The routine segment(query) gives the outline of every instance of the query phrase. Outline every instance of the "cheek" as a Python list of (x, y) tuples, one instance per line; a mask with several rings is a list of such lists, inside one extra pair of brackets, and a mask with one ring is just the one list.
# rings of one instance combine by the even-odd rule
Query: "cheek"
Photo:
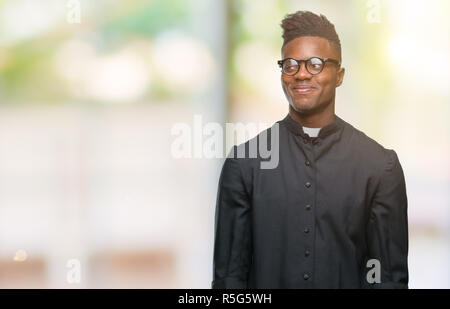
[(320, 87), (322, 91), (323, 92), (327, 92), (332, 91), (335, 87), (337, 81), (336, 80), (333, 76), (325, 75), (326, 76), (322, 76), (316, 80), (317, 83)]
[(287, 91), (289, 83), (289, 80), (288, 80), (282, 76), (281, 77), (281, 84), (284, 90)]

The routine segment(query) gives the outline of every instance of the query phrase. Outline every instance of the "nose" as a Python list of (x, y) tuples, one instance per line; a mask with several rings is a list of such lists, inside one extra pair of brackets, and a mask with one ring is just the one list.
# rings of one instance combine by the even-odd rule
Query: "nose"
[(312, 78), (312, 74), (310, 74), (306, 68), (306, 62), (301, 62), (300, 64), (299, 71), (293, 76), (297, 79), (303, 80), (306, 79), (310, 79)]

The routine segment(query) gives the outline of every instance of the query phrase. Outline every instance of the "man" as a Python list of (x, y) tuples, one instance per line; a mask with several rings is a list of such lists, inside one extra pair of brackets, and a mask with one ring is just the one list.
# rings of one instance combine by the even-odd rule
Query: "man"
[[(408, 244), (407, 199), (403, 171), (395, 151), (384, 148), (335, 114), (335, 88), (343, 83), (344, 70), (341, 66), (341, 45), (333, 25), (322, 15), (300, 11), (286, 16), (282, 23), (284, 43), (280, 62), (282, 87), (289, 103), (289, 114), (282, 120), (278, 121), (279, 163), (274, 169), (261, 169), (262, 158), (236, 158), (230, 155), (241, 147), (249, 148), (249, 141), (234, 148), (225, 161), (220, 178), (216, 209), (213, 272), (212, 288), (408, 288), (408, 268), (407, 264)], [(272, 128), (268, 134), (275, 134)]]

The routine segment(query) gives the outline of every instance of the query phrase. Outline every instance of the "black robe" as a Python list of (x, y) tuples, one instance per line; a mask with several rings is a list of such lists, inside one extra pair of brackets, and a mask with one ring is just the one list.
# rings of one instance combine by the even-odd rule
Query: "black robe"
[[(262, 169), (261, 162), (268, 160), (260, 155), (249, 157), (249, 147), (252, 141), (259, 145), (262, 137), (261, 133), (253, 139), (234, 147), (225, 160), (220, 176), (215, 217), (213, 274), (212, 288), (408, 288), (408, 267), (407, 262), (408, 246), (407, 197), (403, 171), (395, 151), (385, 148), (336, 115), (334, 121), (321, 129), (318, 137), (310, 138), (303, 130), (302, 126), (288, 115), (266, 131), (269, 148), (275, 145), (270, 142), (277, 126), (279, 158), (276, 168)], [(236, 157), (239, 150), (246, 150), (246, 158)], [(380, 281), (375, 281), (374, 271), (378, 271)], [(372, 263), (374, 259), (379, 262), (378, 266)]]

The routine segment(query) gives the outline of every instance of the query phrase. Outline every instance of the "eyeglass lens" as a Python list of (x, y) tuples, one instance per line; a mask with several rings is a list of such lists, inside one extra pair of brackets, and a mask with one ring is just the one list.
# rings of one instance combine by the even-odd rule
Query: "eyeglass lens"
[[(311, 74), (317, 74), (321, 72), (324, 64), (321, 59), (314, 57), (306, 61), (306, 67), (307, 71)], [(288, 75), (294, 75), (298, 72), (299, 68), (299, 64), (293, 59), (288, 59), (283, 62), (283, 72)]]

